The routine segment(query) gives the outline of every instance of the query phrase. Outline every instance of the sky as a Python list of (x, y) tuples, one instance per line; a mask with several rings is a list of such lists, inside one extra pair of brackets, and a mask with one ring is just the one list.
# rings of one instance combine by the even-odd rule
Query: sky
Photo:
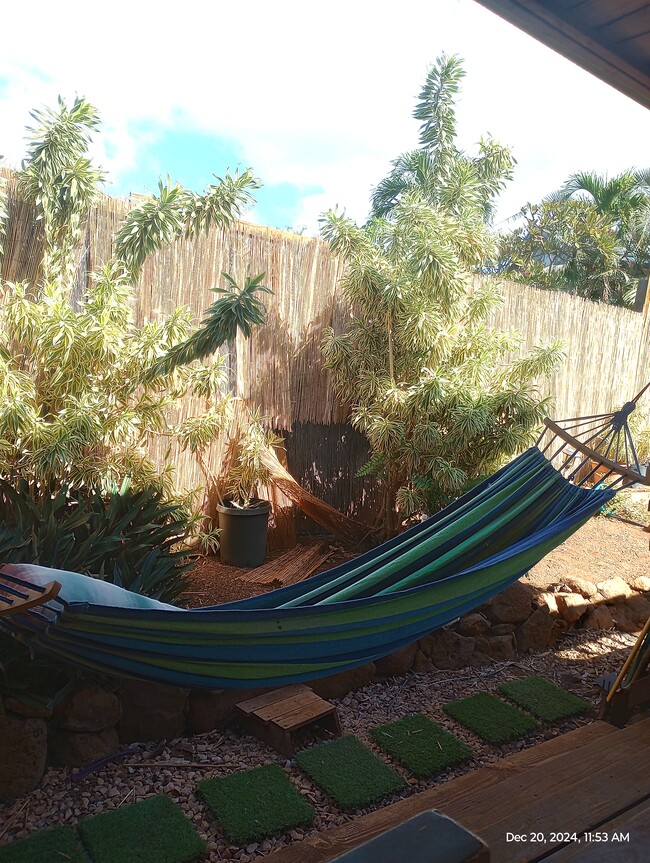
[(105, 192), (117, 196), (155, 191), (161, 175), (199, 192), (227, 170), (250, 167), (263, 184), (246, 219), (273, 227), (317, 233), (320, 213), (337, 206), (360, 223), (366, 218), (371, 190), (389, 171), (391, 160), (417, 145), (419, 123), (411, 116), (428, 69), (441, 53), (460, 55), (466, 74), (457, 107), (459, 145), (472, 155), (481, 136), (488, 134), (512, 148), (518, 163), (514, 179), (500, 197), (495, 222), (500, 229), (528, 201), (536, 201), (558, 188), (571, 173), (585, 169), (613, 175), (627, 168), (649, 166), (650, 112), (470, 0), (403, 0), (391, 4), (365, 0), (331, 0), (319, 5), (291, 0), (241, 0), (237, 3), (195, 0), (174, 4), (136, 0), (92, 4), (75, 0), (34, 0), (26, 7), (12, 2), (1, 14), (5, 36), (0, 54), (0, 150), (9, 166), (18, 167), (25, 153), (25, 130), (31, 110), (83, 95), (99, 110), (103, 125), (93, 144), (93, 155), (110, 177)]

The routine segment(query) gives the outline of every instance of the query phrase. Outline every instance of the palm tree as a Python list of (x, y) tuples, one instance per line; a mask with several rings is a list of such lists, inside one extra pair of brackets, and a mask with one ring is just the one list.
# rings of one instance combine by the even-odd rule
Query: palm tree
[(631, 168), (611, 178), (592, 172), (579, 172), (571, 175), (560, 189), (550, 197), (554, 200), (581, 199), (591, 202), (599, 213), (610, 220), (621, 247), (621, 257), (631, 278), (646, 277), (650, 266), (650, 169), (639, 170)]
[(372, 217), (389, 217), (400, 201), (417, 195), (424, 203), (440, 208), (450, 214), (459, 215), (463, 212), (478, 214), (485, 222), (491, 219), (495, 197), (511, 177), (515, 161), (509, 149), (490, 138), (480, 140), (478, 157), (469, 156), (457, 147), (455, 100), (465, 73), (458, 57), (442, 55), (438, 58), (429, 71), (414, 113), (415, 118), (421, 120), (419, 149), (404, 153), (392, 163), (394, 168), (376, 187), (372, 196)]

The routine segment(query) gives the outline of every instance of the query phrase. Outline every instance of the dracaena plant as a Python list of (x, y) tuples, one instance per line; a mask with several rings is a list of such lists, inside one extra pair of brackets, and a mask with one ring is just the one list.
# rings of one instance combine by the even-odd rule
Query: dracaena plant
[[(376, 189), (371, 220), (362, 227), (335, 210), (323, 215), (322, 234), (334, 252), (348, 263), (342, 286), (353, 318), (343, 332), (326, 331), (322, 349), (340, 401), (349, 407), (352, 424), (367, 436), (372, 456), (360, 472), (379, 476), (383, 484), (383, 522), (386, 535), (394, 534), (404, 518), (423, 510), (434, 510), (473, 480), (529, 444), (549, 405), (536, 388), (538, 379), (551, 372), (563, 357), (560, 344), (537, 348), (520, 359), (508, 361), (508, 354), (519, 346), (516, 335), (494, 331), (486, 323), (487, 314), (501, 299), (495, 287), (472, 288), (472, 276), (496, 247), (487, 223), (490, 205), (510, 167), (510, 160), (471, 160), (456, 148), (453, 102), (459, 78), (457, 65), (443, 58), (428, 76), (416, 116), (423, 120), (421, 139), (422, 172), (415, 171), (415, 155), (396, 161), (394, 171)], [(468, 178), (461, 194), (451, 194), (451, 188), (462, 177)]]
[[(204, 445), (225, 429), (229, 403), (222, 357), (214, 353), (240, 330), (245, 336), (265, 321), (265, 309), (257, 294), (266, 292), (261, 275), (248, 277), (241, 289), (228, 273), (213, 289), (217, 296), (198, 328), (193, 323), (193, 311), (182, 306), (160, 320), (136, 326), (130, 313), (133, 287), (147, 256), (179, 237), (191, 237), (232, 222), (251, 198), (251, 192), (259, 186), (249, 170), (219, 179), (200, 196), (168, 181), (160, 184), (159, 193), (130, 211), (115, 238), (115, 256), (98, 272), (89, 274), (87, 292), (79, 304), (70, 301), (77, 268), (78, 241), (103, 174), (89, 160), (86, 147), (99, 122), (95, 109), (82, 98), (69, 107), (61, 100), (57, 109), (37, 112), (28, 155), (18, 176), (19, 190), (32, 203), (43, 226), (44, 253), (39, 284), (3, 283), (0, 321), (0, 477), (16, 488), (46, 489), (48, 494), (97, 492), (105, 496), (128, 480), (134, 493), (155, 492), (163, 509), (173, 497), (173, 465), (155, 467), (146, 448), (153, 435), (170, 435), (182, 441), (190, 434), (200, 435)], [(205, 411), (170, 428), (167, 410), (188, 393), (205, 399)], [(129, 586), (152, 592), (146, 585), (132, 577)], [(172, 532), (175, 540), (184, 538), (175, 518)], [(186, 513), (186, 528), (198, 520)]]
[(270, 472), (263, 457), (266, 452), (281, 443), (282, 439), (264, 425), (264, 420), (257, 411), (253, 411), (241, 434), (235, 443), (233, 460), (229, 472), (226, 490), (230, 503), (237, 508), (248, 508), (257, 504), (258, 486), (270, 482)]

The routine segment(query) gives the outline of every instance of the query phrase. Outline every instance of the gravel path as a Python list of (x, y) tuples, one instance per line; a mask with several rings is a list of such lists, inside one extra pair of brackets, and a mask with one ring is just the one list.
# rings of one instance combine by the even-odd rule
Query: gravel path
[[(262, 743), (235, 728), (171, 742), (167, 745), (147, 744), (141, 751), (79, 782), (71, 783), (69, 770), (48, 769), (41, 787), (10, 806), (0, 806), (0, 844), (30, 835), (34, 831), (60, 824), (75, 825), (84, 817), (164, 792), (180, 806), (209, 845), (209, 862), (223, 860), (252, 861), (281, 846), (338, 825), (379, 806), (349, 814), (339, 810), (296, 766)], [(483, 668), (415, 674), (370, 685), (337, 701), (344, 733), (355, 734), (380, 755), (381, 751), (369, 740), (370, 727), (417, 712), (424, 712), (472, 746), (476, 757), (467, 765), (453, 769), (432, 780), (416, 780), (400, 766), (393, 764), (409, 783), (400, 795), (382, 800), (382, 806), (594, 720), (599, 694), (593, 682), (598, 675), (619, 669), (635, 639), (630, 635), (614, 632), (600, 633), (572, 632), (550, 650)], [(279, 763), (317, 810), (317, 819), (311, 830), (300, 830), (243, 848), (229, 845), (203, 802), (193, 792), (199, 780), (269, 763)], [(587, 716), (544, 727), (522, 741), (496, 747), (486, 744), (442, 713), (442, 704), (482, 691), (494, 691), (502, 682), (537, 673), (588, 699), (595, 707)], [(305, 736), (304, 743), (313, 742)]]

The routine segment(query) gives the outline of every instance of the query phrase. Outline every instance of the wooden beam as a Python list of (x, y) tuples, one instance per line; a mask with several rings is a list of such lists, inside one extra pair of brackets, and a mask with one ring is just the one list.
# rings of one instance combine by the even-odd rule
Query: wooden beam
[(586, 70), (646, 107), (650, 109), (650, 75), (630, 63), (621, 55), (617, 54), (535, 0), (476, 0), (482, 5)]
[(587, 456), (598, 464), (608, 468), (609, 471), (616, 473), (633, 481), (645, 485), (650, 485), (650, 477), (641, 475), (627, 467), (611, 460), (607, 458), (597, 451), (587, 446), (572, 436), (564, 429), (548, 417), (543, 421), (547, 428), (576, 450)]

